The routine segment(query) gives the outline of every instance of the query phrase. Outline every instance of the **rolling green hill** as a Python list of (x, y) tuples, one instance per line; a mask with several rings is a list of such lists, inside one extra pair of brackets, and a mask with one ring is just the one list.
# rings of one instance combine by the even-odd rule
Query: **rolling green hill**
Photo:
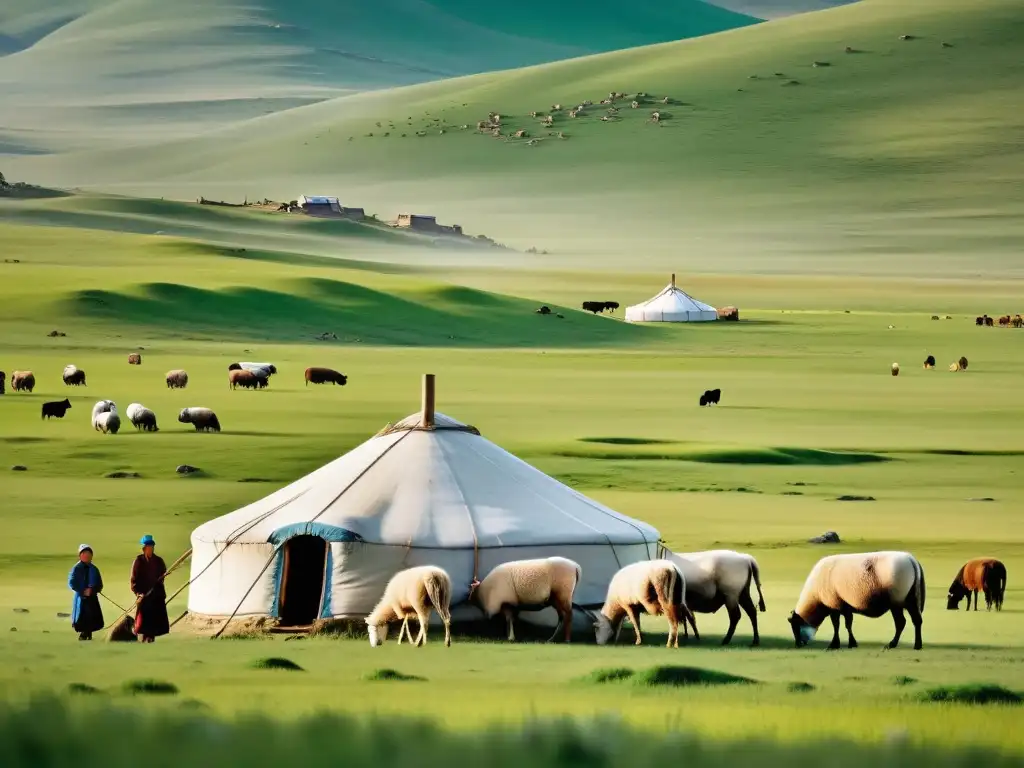
[[(415, 208), (475, 227), (513, 244), (535, 244), (595, 266), (594, 253), (633, 254), (648, 266), (674, 265), (691, 271), (740, 267), (762, 271), (836, 271), (946, 275), (1021, 274), (1017, 248), (1024, 231), (1024, 111), (1024, 60), (1020, 55), (1024, 9), (1017, 0), (979, 0), (967, 10), (956, 0), (867, 0), (849, 6), (770, 22), (703, 38), (343, 98), (254, 120), (203, 138), (110, 152), (27, 159), (14, 167), (41, 182), (90, 185), (158, 196), (293, 194), (310, 189), (332, 190), (386, 213)], [(604, 108), (595, 107), (574, 120), (559, 112), (550, 132), (527, 112), (603, 98), (612, 90), (672, 97), (667, 107), (652, 101), (635, 111), (622, 101), (619, 121), (601, 122)], [(491, 110), (503, 114), (503, 138), (494, 138), (475, 129)], [(538, 144), (506, 137), (523, 128)], [(655, 108), (664, 114), (659, 124), (648, 119)]]
[(25, 0), (7, 0), (0, 9), (0, 152), (25, 153), (180, 136), (345, 93), (520, 66), (649, 43), (685, 38), (752, 23), (756, 20), (697, 0), (565, 2), (478, 3), (467, 0), (384, 0), (323, 3), (310, 0), (177, 0), (171, 3), (154, 0), (54, 0), (43, 5)]

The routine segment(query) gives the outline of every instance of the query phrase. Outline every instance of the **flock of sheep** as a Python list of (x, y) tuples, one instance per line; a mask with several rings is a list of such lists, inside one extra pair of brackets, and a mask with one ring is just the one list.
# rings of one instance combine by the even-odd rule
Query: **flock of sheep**
[[(506, 620), (509, 641), (515, 641), (514, 621), (520, 611), (553, 607), (559, 616), (552, 640), (563, 630), (565, 642), (570, 642), (573, 610), (582, 610), (592, 619), (596, 642), (603, 646), (617, 641), (625, 618), (633, 625), (636, 646), (642, 644), (640, 614), (664, 616), (669, 624), (667, 647), (678, 647), (679, 624), (688, 638), (687, 622), (699, 640), (694, 613), (714, 613), (725, 605), (731, 623), (722, 644), (730, 644), (743, 609), (753, 627), (753, 646), (759, 645), (757, 611), (766, 612), (758, 564), (752, 556), (729, 550), (714, 550), (634, 563), (621, 568), (610, 580), (603, 606), (595, 613), (574, 603), (574, 593), (583, 575), (580, 564), (563, 557), (515, 561), (496, 566), (482, 581), (471, 581), (468, 600), (489, 619), (502, 614)], [(920, 562), (908, 552), (885, 551), (869, 553), (833, 555), (822, 558), (811, 570), (788, 621), (797, 647), (806, 646), (826, 619), (831, 619), (834, 634), (828, 649), (840, 648), (840, 619), (844, 620), (850, 649), (858, 646), (852, 631), (854, 614), (875, 618), (891, 613), (896, 631), (888, 647), (897, 648), (909, 615), (915, 631), (914, 649), (922, 649), (922, 618), (925, 602), (925, 576)], [(405, 569), (391, 578), (378, 604), (365, 620), (371, 646), (376, 647), (386, 641), (390, 623), (401, 621), (398, 644), (407, 636), (414, 645), (425, 644), (431, 611), (436, 610), (445, 628), (445, 646), (451, 645), (451, 577), (442, 568), (428, 565)], [(954, 610), (973, 593), (976, 611), (978, 591), (984, 592), (986, 605), (1001, 610), (1006, 583), (1005, 565), (990, 558), (968, 561), (948, 589), (947, 609)], [(421, 628), (414, 641), (408, 622), (415, 619)], [(759, 594), (756, 608), (750, 594), (751, 583)]]
[[(235, 362), (228, 365), (228, 382), (231, 389), (237, 388), (262, 389), (268, 387), (270, 378), (277, 373), (277, 367), (271, 363)], [(100, 400), (92, 408), (91, 423), (95, 430), (105, 434), (117, 434), (121, 426), (121, 418), (115, 402), (111, 400)], [(192, 424), (197, 432), (221, 431), (220, 422), (215, 412), (206, 407), (189, 407), (181, 410), (178, 416), (178, 423)], [(156, 415), (152, 410), (139, 403), (131, 403), (126, 410), (126, 417), (138, 431), (158, 432)], [(311, 367), (304, 370), (305, 384), (331, 384), (345, 386), (348, 377), (330, 368)], [(32, 371), (13, 371), (11, 378), (11, 391), (32, 393), (36, 385), (36, 377)], [(41, 419), (46, 420), (53, 418), (63, 419), (73, 404), (66, 398), (62, 401), (44, 402), (41, 407)], [(86, 386), (86, 372), (70, 363), (62, 372), (63, 383), (68, 386)], [(185, 370), (176, 369), (167, 372), (165, 378), (167, 389), (186, 389), (190, 378)], [(141, 354), (133, 353), (128, 356), (129, 365), (142, 365)], [(0, 370), (0, 395), (5, 393), (6, 374)]]
[[(966, 371), (968, 367), (969, 361), (965, 356), (962, 356), (950, 364), (949, 371), (952, 372)], [(936, 360), (934, 356), (930, 355), (926, 357), (922, 367), (927, 370), (934, 369), (936, 365)], [(900, 366), (898, 362), (893, 362), (891, 366), (891, 375), (895, 377), (899, 375), (900, 371)]]

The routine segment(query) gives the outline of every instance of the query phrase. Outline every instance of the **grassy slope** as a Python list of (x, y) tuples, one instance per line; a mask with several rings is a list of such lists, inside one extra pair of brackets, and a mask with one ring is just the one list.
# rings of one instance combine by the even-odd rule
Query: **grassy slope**
[[(0, 152), (32, 152), (97, 144), (118, 145), (144, 138), (172, 138), (235, 120), (246, 119), (349, 91), (394, 86), (483, 71), (514, 67), (714, 32), (755, 21), (748, 17), (694, 0), (630, 3), (614, 0), (562, 2), (555, 7), (535, 0), (515, 5), (470, 3), (463, 0), (387, 0), (372, 3), (295, 1), (185, 0), (171, 4), (148, 0), (56, 0), (40, 11), (38, 3), (10, 0), (0, 14), (0, 82)], [(586, 35), (579, 34), (579, 20), (586, 17)]]
[[(571, 350), (545, 329), (527, 332), (536, 302), (572, 299), (581, 284), (628, 299), (645, 286), (593, 275), (474, 274), (472, 282), (513, 289), (530, 303), (445, 287), (411, 274), (267, 259), (245, 261), (196, 245), (124, 235), (6, 227), (0, 236), (16, 245), (21, 263), (0, 265), (0, 369), (34, 368), (41, 382), (36, 394), (0, 396), (0, 473), (21, 462), (29, 472), (2, 474), (0, 581), (0, 622), (0, 686), (9, 698), (78, 681), (106, 689), (141, 676), (171, 681), (220, 713), (260, 709), (276, 717), (325, 709), (428, 713), (462, 729), (534, 714), (616, 712), (645, 727), (689, 728), (718, 739), (748, 733), (790, 740), (840, 734), (859, 741), (880, 741), (895, 729), (925, 743), (1018, 745), (1015, 710), (923, 705), (911, 700), (926, 685), (984, 680), (1024, 691), (1020, 571), (1024, 564), (1024, 542), (1018, 526), (1021, 400), (1011, 396), (1024, 370), (1017, 331), (976, 329), (967, 314), (937, 323), (919, 309), (928, 300), (996, 314), (1009, 297), (1005, 284), (906, 282), (878, 306), (889, 284), (846, 280), (763, 279), (717, 278), (704, 287), (766, 296), (791, 311), (750, 311), (751, 322), (651, 331), (573, 313)], [(653, 644), (641, 649), (484, 644), (457, 640), (453, 648), (370, 650), (364, 641), (212, 642), (177, 635), (150, 648), (77, 645), (55, 612), (67, 610), (66, 570), (80, 540), (95, 546), (113, 599), (125, 603), (124, 570), (141, 532), (153, 532), (166, 556), (177, 557), (196, 524), (253, 500), (361, 442), (387, 421), (416, 409), (420, 373), (438, 373), (440, 409), (478, 425), (487, 437), (607, 504), (657, 525), (670, 546), (680, 551), (722, 545), (750, 550), (760, 560), (769, 612), (761, 617), (766, 648), (754, 653), (741, 647), (750, 630), (741, 624), (738, 648), (718, 650), (725, 616), (699, 617), (708, 647), (669, 652)], [(826, 528), (841, 532), (845, 552), (894, 547), (915, 551), (929, 574), (924, 653), (878, 651), (891, 629), (887, 620), (857, 620), (861, 651), (835, 654), (790, 649), (785, 619), (808, 569), (825, 551), (801, 542)], [(206, 339), (194, 319), (115, 304), (116, 317), (101, 316), (69, 298), (99, 288), (130, 297), (152, 281), (228, 294), (231, 285), (308, 300), (311, 286), (392, 293), (424, 304), (416, 336), (434, 347), (312, 343), (297, 335), (308, 309), (288, 307), (268, 326), (260, 316), (267, 295), (251, 303), (247, 317), (227, 313)], [(573, 682), (596, 667), (647, 665), (681, 663), (738, 673), (766, 683), (755, 690), (645, 691)], [(946, 585), (964, 559), (985, 553), (1003, 558), (1012, 574), (1005, 612), (951, 615), (942, 609)], [(101, 437), (87, 427), (90, 404), (103, 397), (145, 403), (158, 411), (162, 432)], [(226, 363), (241, 356), (275, 360), (282, 372), (266, 392), (230, 392), (224, 385)], [(491, 344), (515, 337), (520, 349), (456, 348), (445, 332), (476, 333), (480, 300), (498, 301)], [(177, 408), (200, 403), (216, 408), (226, 427), (222, 435), (195, 435), (172, 420)], [(309, 364), (328, 364), (351, 374), (345, 389), (303, 388), (299, 371)], [(249, 662), (268, 655), (292, 657), (310, 672), (296, 677), (252, 670)], [(929, 352), (944, 362), (965, 353), (972, 363), (968, 373), (924, 372), (916, 364)], [(425, 685), (371, 683), (362, 677), (380, 666), (424, 676)], [(89, 371), (89, 389), (71, 392), (59, 384), (59, 370), (70, 360)], [(372, 307), (349, 318), (351, 333), (385, 332), (388, 322)], [(39, 403), (68, 395), (74, 406), (63, 422), (39, 422)], [(819, 451), (867, 450), (889, 461), (842, 465)], [(188, 391), (168, 392), (161, 373), (179, 365), (193, 373)], [(723, 388), (722, 406), (698, 410), (692, 396), (710, 385)], [(172, 470), (180, 462), (203, 467), (208, 478), (177, 478)], [(786, 684), (803, 680), (819, 686), (812, 694), (787, 693)], [(125, 353), (146, 346), (142, 367), (127, 367)], [(117, 468), (142, 473), (138, 481), (103, 478)], [(876, 502), (835, 502), (841, 494), (871, 495)], [(670, 441), (629, 446), (606, 438)], [(892, 360), (905, 363), (899, 379), (887, 374)], [(56, 323), (68, 337), (44, 338)], [(893, 682), (901, 674), (917, 679), (907, 687)]]
[[(92, 184), (155, 194), (266, 194), (309, 188), (338, 189), (338, 172), (345, 171), (342, 193), (384, 210), (425, 209), (512, 240), (577, 252), (643, 253), (644, 264), (685, 268), (732, 267), (808, 272), (833, 270), (945, 274), (1020, 274), (1015, 248), (1024, 229), (1020, 187), (1024, 170), (1019, 103), (1024, 70), (1018, 51), (1024, 14), (1015, 0), (981, 0), (967, 12), (957, 0), (867, 0), (861, 3), (688, 41), (330, 101), (258, 120), (208, 138), (112, 154), (42, 159), (16, 167), (42, 180)], [(506, 115), (506, 126), (538, 131), (526, 111), (602, 97), (613, 89), (670, 95), (678, 101), (660, 127), (645, 121), (650, 110), (627, 110), (619, 123), (561, 119), (556, 128), (568, 132), (568, 141), (547, 138), (535, 148), (454, 129), (438, 135), (437, 125), (473, 125), (491, 109)], [(847, 44), (863, 52), (845, 55)]]

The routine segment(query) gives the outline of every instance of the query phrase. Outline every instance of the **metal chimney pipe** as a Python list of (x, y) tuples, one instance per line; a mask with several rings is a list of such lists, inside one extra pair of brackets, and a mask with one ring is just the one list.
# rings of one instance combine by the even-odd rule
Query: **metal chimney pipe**
[(423, 378), (422, 393), (422, 426), (425, 428), (433, 428), (435, 421), (435, 374), (424, 374)]

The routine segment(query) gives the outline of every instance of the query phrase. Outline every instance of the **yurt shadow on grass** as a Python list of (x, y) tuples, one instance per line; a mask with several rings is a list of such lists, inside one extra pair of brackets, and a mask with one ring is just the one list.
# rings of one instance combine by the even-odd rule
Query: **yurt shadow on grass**
[[(574, 595), (577, 606), (590, 609), (601, 606), (610, 577), (624, 565), (657, 557), (660, 535), (655, 528), (610, 509), (553, 479), (483, 437), (476, 428), (434, 411), (434, 376), (424, 377), (422, 411), (390, 425), (348, 453), (258, 501), (201, 526), (193, 532), (189, 605), (189, 624), (198, 632), (321, 631), (332, 625), (358, 627), (375, 606), (395, 572), (424, 564), (443, 567), (453, 580), (452, 613), (456, 625), (479, 623), (483, 613), (467, 602), (471, 583), (498, 565), (513, 560), (561, 555), (581, 564), (583, 575)], [(552, 609), (522, 615), (523, 621), (551, 628), (558, 619)], [(590, 627), (590, 619), (580, 610), (574, 623), (581, 630)]]

